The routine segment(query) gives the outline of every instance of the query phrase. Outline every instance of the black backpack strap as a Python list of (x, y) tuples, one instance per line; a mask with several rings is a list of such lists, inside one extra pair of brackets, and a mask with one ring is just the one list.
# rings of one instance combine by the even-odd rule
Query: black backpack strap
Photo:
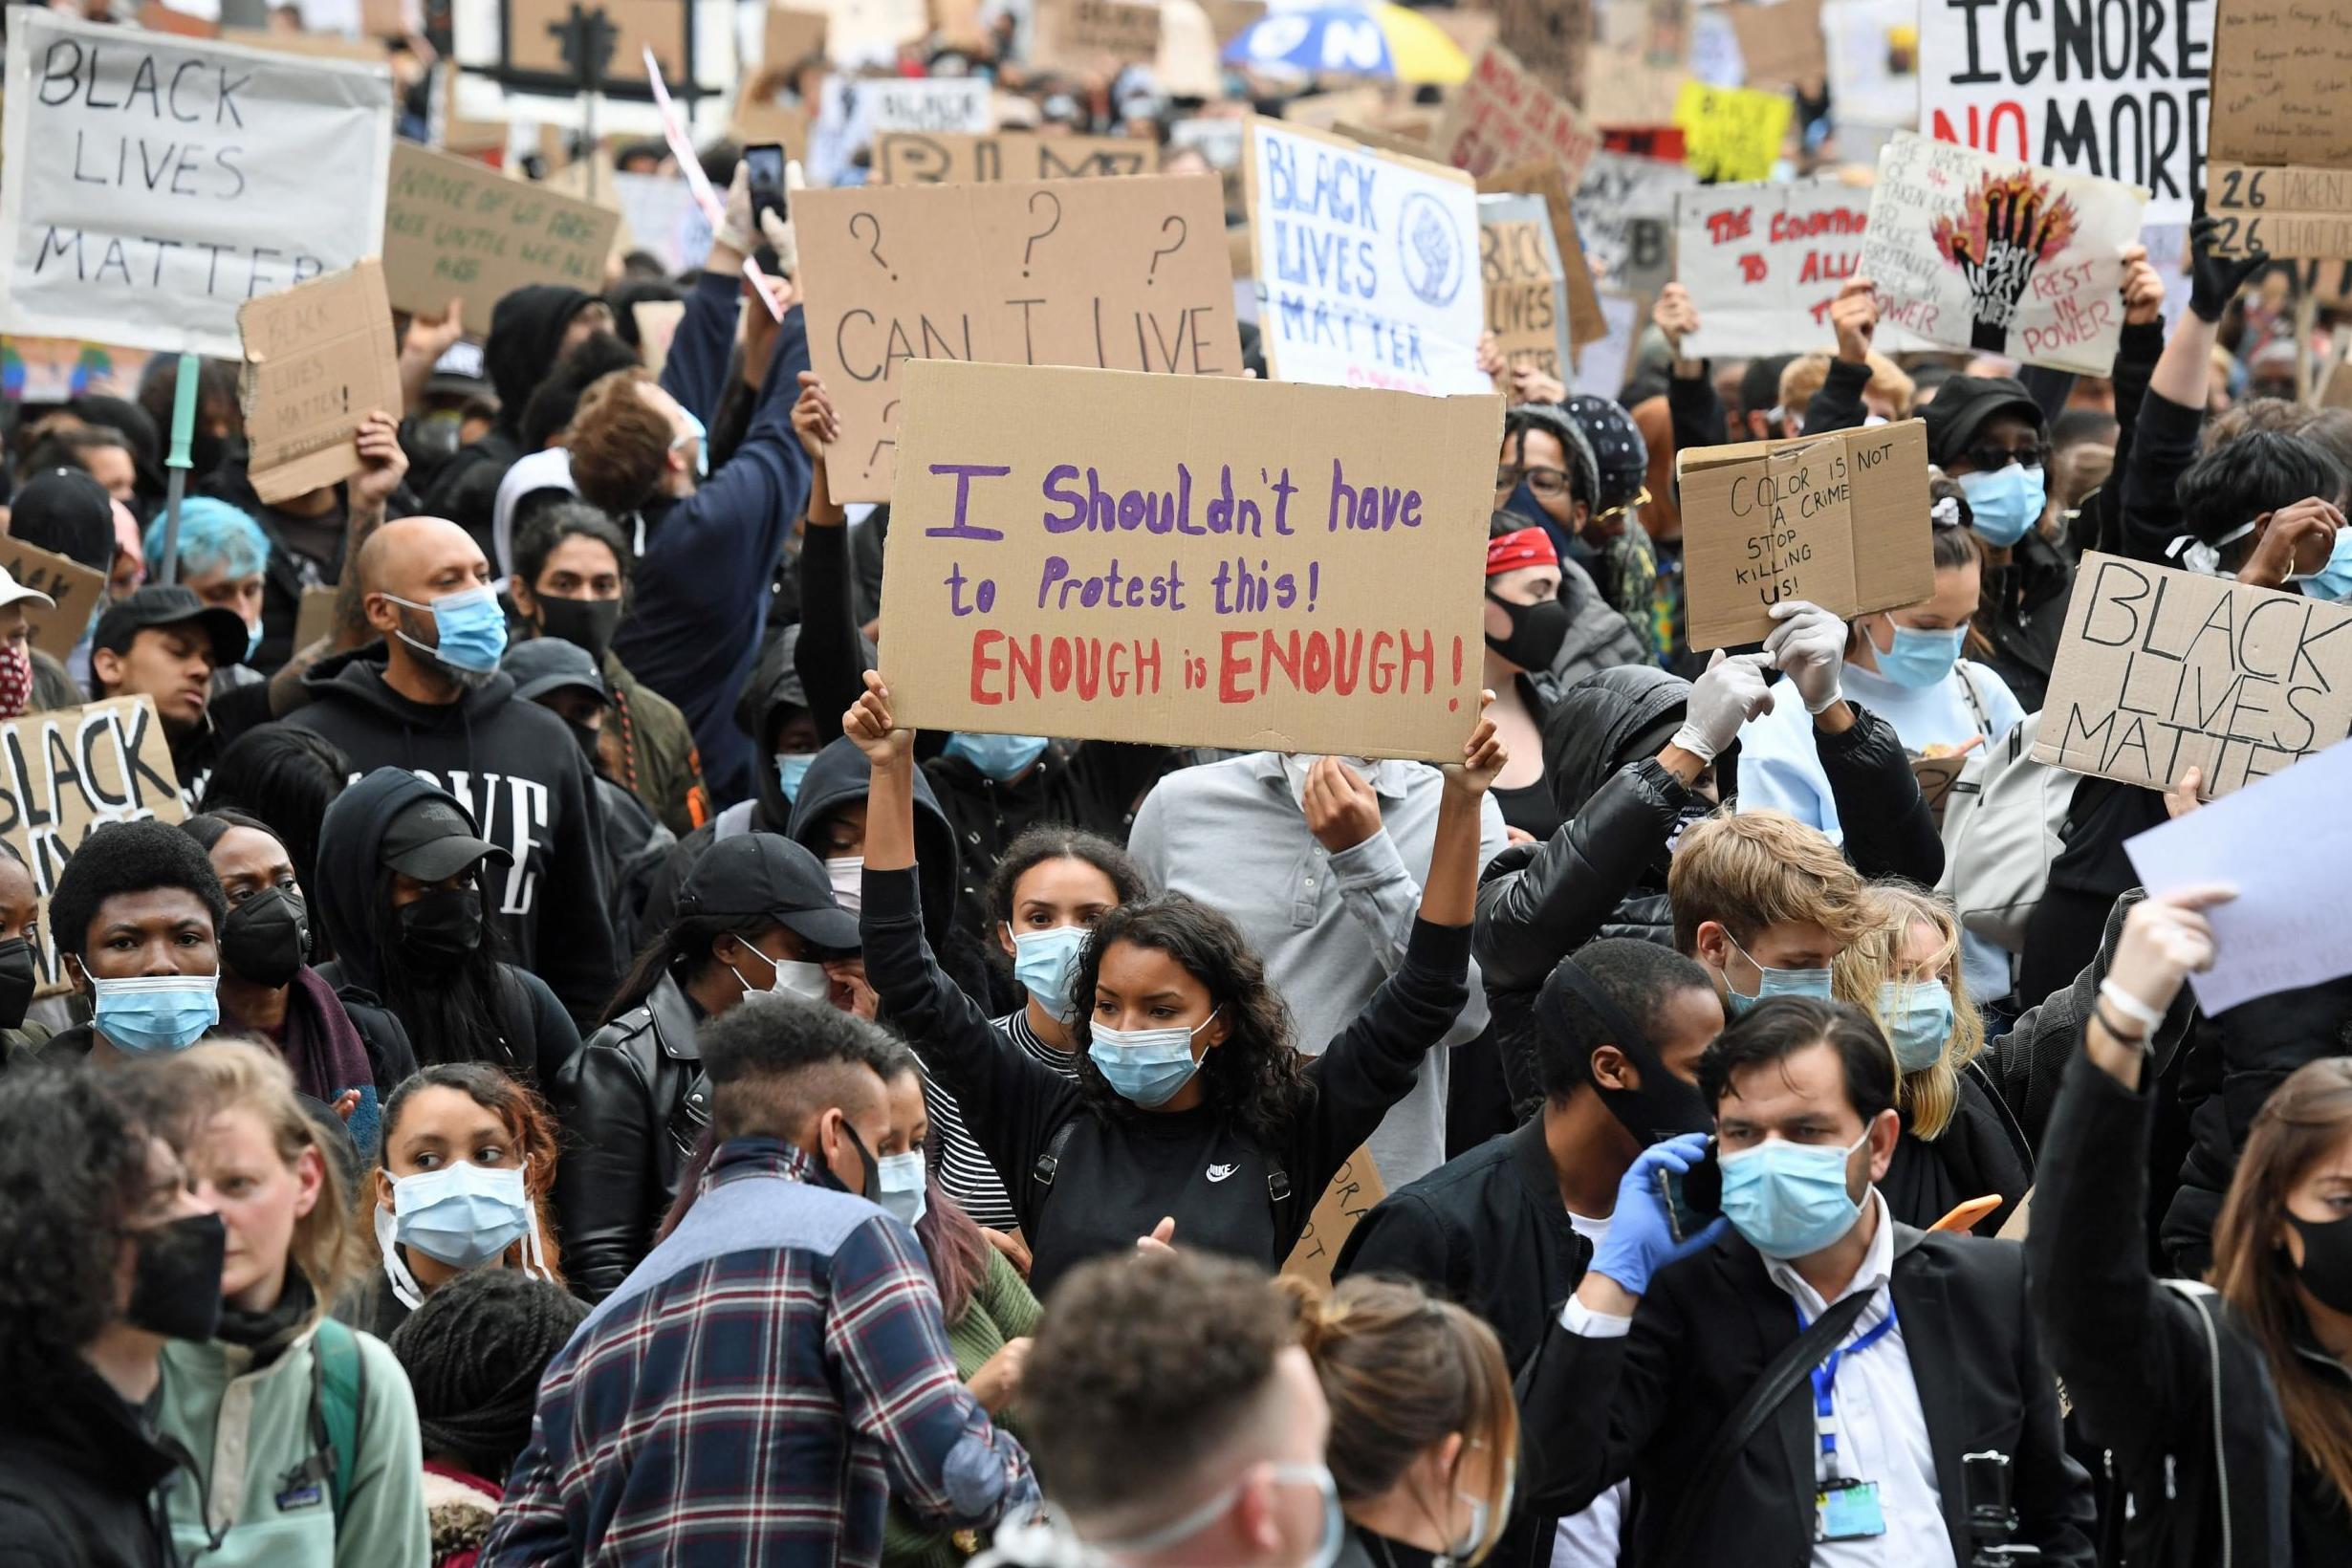
[(1078, 1124), (1078, 1119), (1074, 1116), (1061, 1123), (1049, 1137), (1043, 1149), (1038, 1155), (1033, 1166), (1032, 1179), (1035, 1191), (1032, 1209), (1041, 1209), (1054, 1185), (1061, 1159)]

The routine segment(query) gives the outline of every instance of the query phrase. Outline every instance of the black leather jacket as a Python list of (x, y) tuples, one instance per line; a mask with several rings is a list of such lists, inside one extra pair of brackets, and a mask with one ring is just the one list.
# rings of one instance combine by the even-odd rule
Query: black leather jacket
[(575, 1292), (590, 1301), (600, 1300), (621, 1283), (651, 1249), (655, 1232), (677, 1191), (679, 1178), (709, 1119), (709, 1089), (699, 1059), (695, 1009), (672, 977), (664, 976), (642, 1004), (597, 1031), (557, 1078), (553, 1095), (566, 1136), (554, 1187), (566, 1274)]

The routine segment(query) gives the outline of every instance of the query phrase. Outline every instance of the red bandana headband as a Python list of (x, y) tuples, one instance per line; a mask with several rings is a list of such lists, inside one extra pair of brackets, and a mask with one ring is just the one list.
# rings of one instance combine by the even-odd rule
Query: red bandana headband
[(1548, 532), (1540, 527), (1530, 527), (1489, 540), (1485, 572), (1488, 577), (1510, 571), (1535, 566), (1557, 566), (1557, 555)]

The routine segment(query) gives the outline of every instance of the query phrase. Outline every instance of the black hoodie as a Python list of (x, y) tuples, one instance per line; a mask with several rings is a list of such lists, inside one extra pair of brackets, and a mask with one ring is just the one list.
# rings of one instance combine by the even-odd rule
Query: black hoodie
[(484, 367), (499, 399), (498, 422), (483, 437), (460, 449), (437, 473), (425, 499), (425, 512), (459, 522), (489, 553), (496, 490), (506, 469), (524, 455), (519, 425), (532, 393), (555, 366), (566, 331), (578, 313), (599, 301), (596, 296), (565, 285), (536, 284), (516, 289), (502, 296), (494, 308), (484, 348)]
[(285, 721), (317, 732), (342, 749), (358, 778), (381, 766), (407, 770), (448, 791), (482, 825), (483, 837), (512, 855), (512, 866), (486, 877), (485, 910), (495, 919), (517, 964), (543, 977), (577, 1021), (596, 1019), (617, 986), (620, 967), (600, 864), (603, 825), (588, 765), (563, 720), (537, 704), (513, 701), (514, 682), (503, 672), (455, 703), (436, 706), (411, 702), (384, 683), (385, 652), (375, 644), (316, 667), (302, 682), (313, 701)]

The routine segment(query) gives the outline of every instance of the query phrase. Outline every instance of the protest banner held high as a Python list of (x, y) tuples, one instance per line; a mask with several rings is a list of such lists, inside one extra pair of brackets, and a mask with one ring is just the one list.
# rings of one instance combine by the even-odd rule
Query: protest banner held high
[(1695, 357), (1735, 357), (1797, 352), (1816, 347), (1827, 338), (1826, 312), (1844, 281), (1857, 275), (1871, 195), (1867, 190), (1830, 180), (1788, 185), (1714, 185), (1683, 191), (1677, 198), (1675, 250), (1678, 280), (1712, 305), (1686, 350)]

